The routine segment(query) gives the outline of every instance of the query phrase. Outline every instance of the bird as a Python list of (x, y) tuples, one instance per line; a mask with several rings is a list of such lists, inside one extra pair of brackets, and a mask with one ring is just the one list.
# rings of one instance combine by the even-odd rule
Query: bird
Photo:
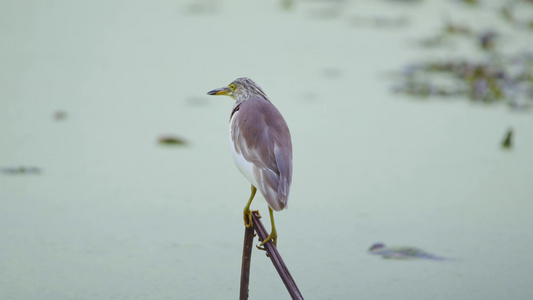
[(268, 205), (271, 224), (271, 234), (260, 243), (259, 248), (271, 240), (277, 246), (277, 233), (275, 225), (273, 211), (280, 211), (287, 208), (293, 174), (292, 159), (293, 161), (291, 135), (287, 123), (279, 111), (272, 103), (263, 90), (251, 79), (243, 77), (235, 80), (227, 86), (209, 91), (207, 95), (226, 95), (232, 97), (235, 101), (229, 119), (230, 146), (234, 161), (238, 169), (251, 184), (251, 194), (243, 212), (245, 226), (249, 228), (253, 226), (250, 206), (258, 188)]

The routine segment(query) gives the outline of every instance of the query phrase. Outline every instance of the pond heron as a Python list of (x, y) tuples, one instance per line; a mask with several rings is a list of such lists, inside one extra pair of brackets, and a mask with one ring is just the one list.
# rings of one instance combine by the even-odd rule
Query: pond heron
[(244, 209), (244, 218), (245, 226), (249, 228), (253, 225), (250, 206), (258, 188), (268, 204), (272, 230), (270, 234), (259, 246), (262, 246), (271, 239), (277, 245), (277, 234), (274, 222), (273, 210), (280, 211), (287, 207), (292, 177), (292, 143), (289, 129), (282, 115), (270, 101), (264, 92), (255, 82), (248, 78), (238, 78), (227, 86), (207, 92), (211, 95), (228, 95), (236, 100), (230, 116), (229, 127), (231, 149), (236, 166), (251, 184), (251, 195)]

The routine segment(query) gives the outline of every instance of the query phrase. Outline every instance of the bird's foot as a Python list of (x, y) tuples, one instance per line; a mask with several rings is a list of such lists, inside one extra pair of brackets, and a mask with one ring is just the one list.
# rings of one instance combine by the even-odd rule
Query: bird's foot
[(266, 251), (265, 247), (263, 247), (265, 244), (271, 240), (275, 244), (273, 245), (277, 246), (277, 233), (274, 229), (267, 238), (261, 242), (259, 246), (257, 246), (258, 249)]
[(252, 214), (248, 206), (244, 210), (243, 214), (245, 227), (248, 228), (249, 228), (253, 227), (252, 216)]

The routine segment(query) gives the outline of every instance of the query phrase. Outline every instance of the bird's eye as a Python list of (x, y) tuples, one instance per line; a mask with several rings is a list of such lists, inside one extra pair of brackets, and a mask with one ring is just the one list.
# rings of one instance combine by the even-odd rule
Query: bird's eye
[(234, 84), (230, 84), (229, 87), (232, 91), (235, 89), (235, 85)]

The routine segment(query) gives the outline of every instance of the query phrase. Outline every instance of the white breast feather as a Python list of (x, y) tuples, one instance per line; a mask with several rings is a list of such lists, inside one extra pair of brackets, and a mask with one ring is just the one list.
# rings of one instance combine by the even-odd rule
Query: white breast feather
[(229, 134), (230, 146), (232, 153), (233, 158), (236, 165), (240, 172), (247, 178), (250, 183), (256, 187), (258, 187), (257, 181), (253, 174), (253, 170), (254, 166), (252, 162), (247, 161), (242, 154), (238, 153), (235, 148), (233, 139), (232, 138), (232, 127), (234, 120), (239, 113), (239, 111), (236, 111), (231, 119), (230, 124), (230, 130)]

